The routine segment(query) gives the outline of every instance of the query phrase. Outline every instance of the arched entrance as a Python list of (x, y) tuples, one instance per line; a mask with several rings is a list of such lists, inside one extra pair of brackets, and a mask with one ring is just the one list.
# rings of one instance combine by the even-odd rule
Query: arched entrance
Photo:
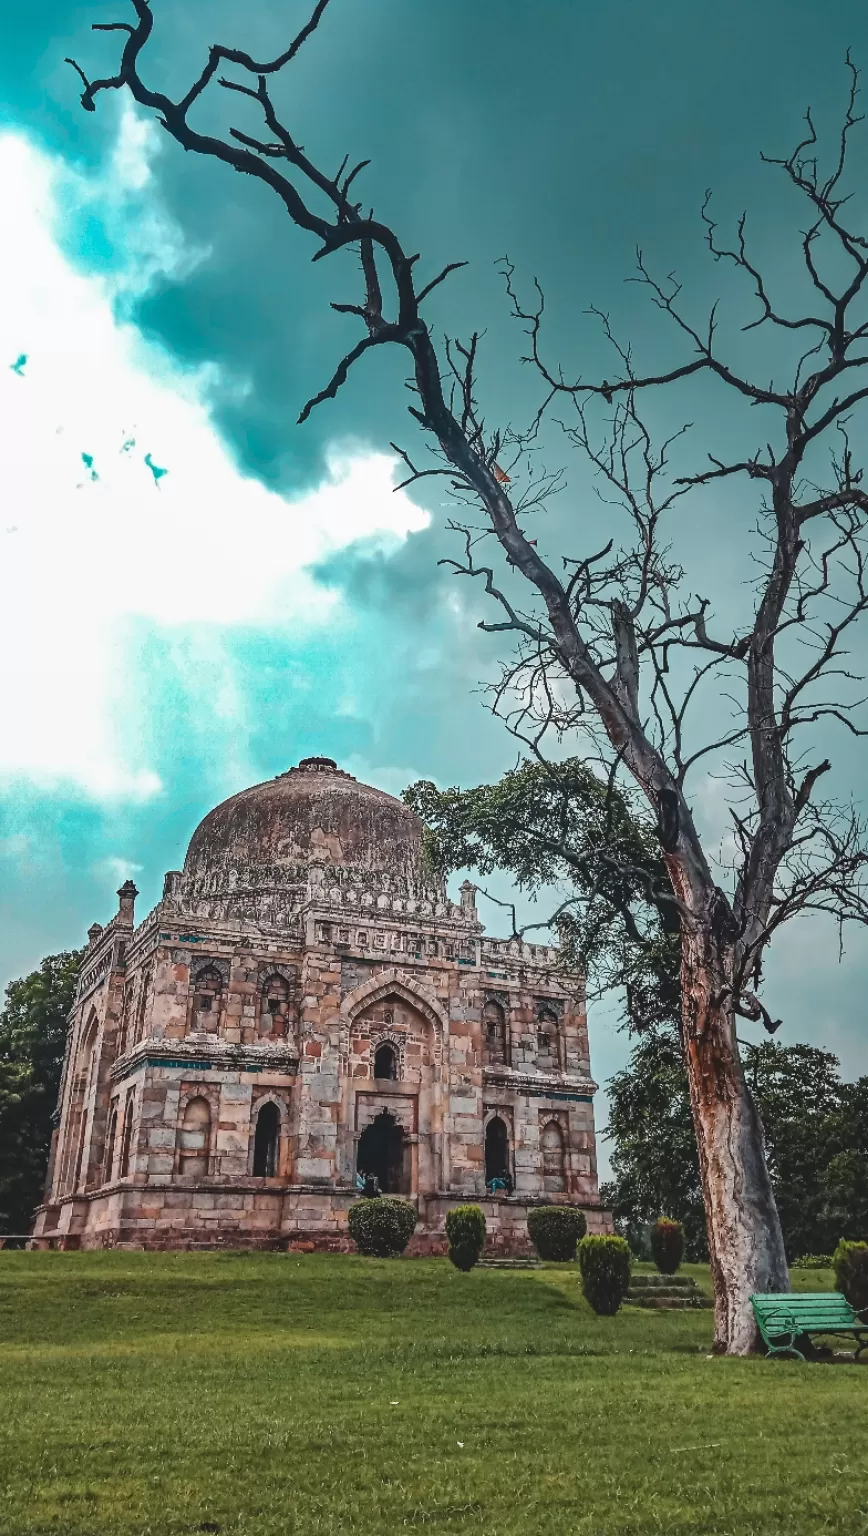
[(372, 1174), (376, 1177), (381, 1191), (390, 1194), (409, 1193), (409, 1180), (402, 1128), (393, 1116), (384, 1110), (377, 1115), (359, 1137), (357, 1157), (357, 1170), (361, 1175)]
[(253, 1171), (254, 1177), (274, 1177), (278, 1170), (278, 1158), (280, 1127), (280, 1115), (276, 1104), (272, 1101), (267, 1101), (261, 1108), (257, 1117), (254, 1140)]
[(511, 1178), (508, 1129), (503, 1119), (494, 1114), (486, 1126), (485, 1137), (485, 1179), (487, 1184), (496, 1179)]

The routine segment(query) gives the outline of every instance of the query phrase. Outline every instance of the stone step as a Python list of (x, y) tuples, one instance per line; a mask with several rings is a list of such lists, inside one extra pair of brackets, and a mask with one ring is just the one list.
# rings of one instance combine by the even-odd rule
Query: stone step
[(689, 1291), (696, 1289), (696, 1282), (692, 1276), (679, 1274), (667, 1275), (656, 1273), (652, 1274), (632, 1273), (631, 1278), (631, 1285), (638, 1289), (657, 1290), (662, 1288)]
[(625, 1299), (625, 1304), (648, 1310), (687, 1310), (708, 1309), (713, 1307), (712, 1299), (697, 1292), (695, 1296), (665, 1296), (633, 1295), (629, 1293)]
[(642, 1296), (650, 1299), (656, 1297), (675, 1297), (688, 1298), (697, 1293), (697, 1287), (673, 1286), (664, 1285), (652, 1287), (635, 1286), (631, 1284), (629, 1288), (631, 1293), (637, 1296)]
[(477, 1267), (482, 1268), (505, 1269), (538, 1269), (542, 1267), (539, 1260), (527, 1258), (490, 1257), (492, 1258), (483, 1258), (478, 1261)]
[(628, 1304), (648, 1309), (671, 1310), (682, 1310), (713, 1307), (713, 1301), (703, 1294), (692, 1276), (680, 1274), (668, 1275), (657, 1273), (636, 1273), (631, 1276), (631, 1281), (626, 1298)]

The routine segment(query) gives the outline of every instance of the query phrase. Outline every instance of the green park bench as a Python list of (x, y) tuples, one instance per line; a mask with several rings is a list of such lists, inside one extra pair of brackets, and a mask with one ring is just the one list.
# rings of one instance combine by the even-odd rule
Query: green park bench
[(811, 1292), (799, 1294), (786, 1293), (753, 1295), (751, 1299), (755, 1319), (769, 1355), (792, 1354), (805, 1361), (805, 1355), (795, 1345), (809, 1335), (852, 1335), (857, 1341), (856, 1360), (863, 1349), (868, 1349), (868, 1323), (861, 1318), (842, 1294), (835, 1292)]

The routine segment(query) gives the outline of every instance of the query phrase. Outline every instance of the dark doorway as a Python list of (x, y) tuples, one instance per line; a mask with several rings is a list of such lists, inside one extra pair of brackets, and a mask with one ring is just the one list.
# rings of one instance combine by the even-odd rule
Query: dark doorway
[(494, 1179), (511, 1178), (508, 1129), (504, 1121), (498, 1116), (493, 1116), (486, 1127), (485, 1138), (485, 1178), (487, 1183)]
[(374, 1075), (375, 1079), (395, 1080), (398, 1076), (397, 1069), (397, 1053), (395, 1047), (387, 1042), (382, 1044), (376, 1049), (374, 1061)]
[(280, 1125), (280, 1115), (277, 1106), (272, 1102), (268, 1102), (262, 1106), (257, 1118), (254, 1142), (253, 1177), (274, 1177), (278, 1169), (278, 1152)]
[(483, 1012), (484, 1063), (488, 1065), (506, 1064), (507, 1060), (507, 1046), (506, 1015), (500, 1004), (493, 1000), (486, 1003)]
[(363, 1132), (358, 1142), (357, 1169), (360, 1174), (374, 1174), (383, 1193), (394, 1194), (409, 1192), (405, 1166), (403, 1135), (401, 1127), (387, 1111), (382, 1111)]

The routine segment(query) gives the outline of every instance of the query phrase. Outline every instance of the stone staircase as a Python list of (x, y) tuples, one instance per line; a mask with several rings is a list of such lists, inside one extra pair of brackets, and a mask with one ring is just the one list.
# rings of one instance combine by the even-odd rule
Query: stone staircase
[(633, 1273), (625, 1304), (656, 1310), (682, 1310), (713, 1307), (713, 1300), (703, 1293), (692, 1276), (680, 1274), (666, 1275), (655, 1273)]
[(477, 1268), (520, 1270), (529, 1270), (540, 1269), (542, 1266), (539, 1260), (531, 1257), (487, 1257), (479, 1259)]

